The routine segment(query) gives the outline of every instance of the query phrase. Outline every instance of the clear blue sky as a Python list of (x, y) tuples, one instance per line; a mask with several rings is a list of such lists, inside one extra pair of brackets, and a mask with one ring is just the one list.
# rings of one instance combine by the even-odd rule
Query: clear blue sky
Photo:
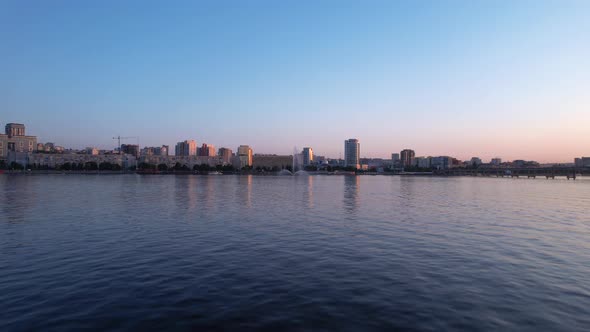
[(450, 155), (465, 159), (472, 156), (534, 159), (542, 161), (570, 161), (574, 157), (590, 153), (590, 1), (138, 1), (6, 1), (0, 1), (0, 123), (21, 122), (42, 141), (72, 147), (96, 146), (109, 149), (116, 145), (111, 136), (139, 136), (141, 145), (172, 144), (187, 139), (235, 148), (240, 144), (250, 144), (257, 153), (292, 153), (293, 147), (313, 146), (315, 153), (338, 158), (346, 138), (360, 138), (363, 157), (385, 157), (404, 148), (415, 148), (417, 155)]

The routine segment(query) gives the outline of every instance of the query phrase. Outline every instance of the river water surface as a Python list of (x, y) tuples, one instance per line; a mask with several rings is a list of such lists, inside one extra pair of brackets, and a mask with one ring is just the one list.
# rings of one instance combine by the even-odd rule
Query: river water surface
[(430, 331), (453, 330), (488, 331), (590, 331), (590, 180), (403, 177), (387, 176), (311, 176), (307, 177), (84, 175), (50, 175), (28, 176), (0, 175), (0, 331), (133, 330), (159, 330), (376, 331), (387, 330)]

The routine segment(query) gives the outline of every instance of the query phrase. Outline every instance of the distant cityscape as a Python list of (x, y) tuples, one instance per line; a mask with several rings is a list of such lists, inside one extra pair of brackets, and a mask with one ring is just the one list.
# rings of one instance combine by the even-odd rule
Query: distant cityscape
[(417, 156), (415, 150), (407, 149), (392, 153), (390, 158), (361, 158), (361, 140), (354, 138), (344, 140), (344, 159), (315, 155), (312, 147), (305, 147), (301, 150), (295, 150), (293, 155), (255, 154), (249, 145), (239, 145), (234, 152), (231, 148), (221, 147), (217, 149), (214, 145), (206, 143), (199, 144), (194, 140), (189, 139), (176, 144), (173, 156), (168, 145), (141, 148), (138, 144), (121, 143), (121, 140), (129, 140), (137, 137), (113, 137), (119, 146), (111, 150), (101, 150), (94, 147), (88, 147), (84, 149), (69, 149), (51, 142), (39, 143), (36, 136), (26, 135), (25, 124), (9, 123), (5, 125), (5, 133), (0, 135), (0, 169), (44, 169), (67, 170), (142, 170), (165, 171), (171, 170), (188, 171), (242, 171), (275, 172), (286, 170), (293, 172), (301, 170), (310, 171), (330, 171), (407, 172), (414, 172), (463, 168), (491, 168), (561, 166), (584, 168), (590, 167), (590, 157), (576, 157), (571, 164), (556, 164), (542, 165), (536, 161), (524, 160), (503, 161), (500, 157), (493, 158), (487, 162), (478, 157), (473, 157), (469, 160), (462, 160), (449, 156)]

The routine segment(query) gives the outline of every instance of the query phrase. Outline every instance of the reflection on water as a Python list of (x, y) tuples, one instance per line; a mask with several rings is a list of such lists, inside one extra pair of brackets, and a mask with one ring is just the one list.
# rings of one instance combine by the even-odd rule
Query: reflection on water
[(238, 184), (235, 188), (237, 195), (241, 202), (241, 205), (247, 208), (252, 208), (252, 191), (253, 175), (245, 175), (243, 176), (238, 176)]
[(343, 203), (345, 211), (349, 213), (354, 213), (358, 206), (359, 195), (360, 185), (360, 177), (355, 175), (350, 176), (346, 175), (344, 178), (344, 193), (343, 191), (344, 196)]
[(309, 176), (307, 177), (308, 185), (307, 195), (308, 199), (308, 208), (312, 208), (314, 207), (313, 188), (313, 184), (314, 178), (313, 176)]
[(14, 176), (0, 175), (0, 197), (3, 204), (0, 205), (6, 221), (18, 223), (19, 222), (26, 222), (26, 213), (31, 205), (34, 205), (38, 198), (39, 192), (31, 188), (35, 184), (31, 182), (31, 177), (25, 176)]
[(401, 220), (412, 220), (417, 208), (419, 208), (419, 203), (416, 203), (416, 200), (419, 199), (415, 189), (417, 182), (415, 181), (420, 181), (420, 179), (415, 177), (407, 176), (401, 176), (397, 185), (397, 191), (399, 191), (399, 203), (397, 206)]
[(174, 176), (174, 185), (177, 190), (174, 190), (176, 207), (179, 212), (183, 212), (183, 214), (192, 213), (198, 210), (197, 192), (197, 184), (198, 180), (196, 176)]
[(304, 182), (304, 190), (300, 190), (303, 196), (303, 201), (307, 203), (306, 204), (307, 209), (310, 209), (314, 207), (314, 195), (313, 191), (314, 181), (314, 176), (298, 176), (294, 177), (294, 179), (297, 183), (301, 183)]
[(566, 181), (380, 176), (320, 176), (298, 177), (246, 176), (150, 176), (128, 175), (4, 176), (0, 180), (0, 331), (125, 330), (257, 330), (280, 331), (290, 330), (387, 331), (393, 330), (540, 331), (586, 331), (590, 323), (590, 218), (590, 181)]
[(198, 195), (199, 199), (199, 203), (202, 209), (207, 209), (211, 210), (214, 209), (216, 196), (215, 197), (214, 186), (215, 178), (212, 176), (197, 176), (198, 180), (195, 184), (196, 188), (194, 188)]

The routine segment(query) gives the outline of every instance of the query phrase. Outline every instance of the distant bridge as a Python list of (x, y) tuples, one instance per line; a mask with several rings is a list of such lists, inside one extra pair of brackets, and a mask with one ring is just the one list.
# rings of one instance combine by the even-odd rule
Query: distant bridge
[(481, 167), (473, 169), (463, 168), (454, 168), (442, 170), (435, 170), (433, 174), (441, 176), (477, 176), (500, 177), (508, 177), (517, 178), (524, 177), (529, 178), (544, 177), (548, 179), (553, 179), (556, 177), (564, 177), (575, 180), (578, 176), (590, 176), (590, 168), (586, 167), (582, 168), (578, 167), (518, 167), (496, 168)]

